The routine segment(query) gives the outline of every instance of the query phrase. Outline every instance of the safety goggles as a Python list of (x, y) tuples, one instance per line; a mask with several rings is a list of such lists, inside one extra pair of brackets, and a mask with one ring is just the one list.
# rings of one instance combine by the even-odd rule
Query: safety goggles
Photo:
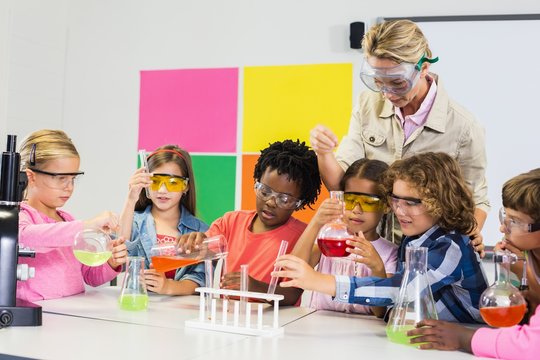
[(389, 93), (397, 95), (403, 95), (409, 92), (416, 84), (420, 76), (420, 71), (424, 62), (435, 63), (439, 57), (432, 59), (423, 56), (416, 64), (404, 62), (392, 67), (375, 67), (370, 65), (366, 57), (362, 64), (360, 75), (362, 82), (371, 90), (377, 92)]
[(358, 205), (363, 212), (379, 212), (384, 210), (384, 202), (380, 197), (376, 195), (358, 192), (344, 192), (344, 202), (346, 210), (353, 210)]
[(421, 199), (406, 197), (400, 197), (394, 194), (390, 194), (389, 198), (390, 206), (393, 212), (398, 215), (413, 216), (420, 215), (426, 212), (427, 210)]
[(285, 209), (296, 209), (302, 204), (302, 200), (300, 200), (288, 194), (276, 192), (268, 186), (259, 182), (256, 182), (254, 187), (256, 195), (258, 198), (264, 201), (268, 201), (274, 197), (277, 207)]
[(189, 180), (187, 177), (170, 174), (154, 173), (151, 177), (152, 184), (150, 185), (150, 189), (154, 191), (159, 191), (163, 184), (169, 192), (182, 192), (187, 188)]
[(534, 223), (534, 224), (519, 222), (521, 221), (511, 218), (507, 217), (503, 206), (499, 211), (499, 219), (500, 223), (504, 226), (506, 231), (509, 233), (529, 233), (534, 232), (540, 230), (540, 223)]
[(27, 168), (35, 173), (45, 175), (47, 175), (43, 177), (43, 183), (48, 187), (53, 189), (62, 190), (70, 186), (74, 186), (76, 182), (85, 172), (72, 172), (68, 173), (54, 172), (50, 172), (31, 167)]

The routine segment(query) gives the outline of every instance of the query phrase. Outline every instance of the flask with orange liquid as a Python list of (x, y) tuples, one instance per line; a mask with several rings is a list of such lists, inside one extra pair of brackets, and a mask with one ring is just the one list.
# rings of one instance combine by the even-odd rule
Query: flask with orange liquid
[(495, 252), (493, 259), (495, 264), (495, 283), (485, 290), (481, 295), (479, 307), (481, 316), (488, 325), (495, 327), (506, 327), (515, 325), (519, 323), (523, 317), (526, 311), (526, 303), (524, 298), (516, 287), (512, 285), (509, 279), (510, 265), (518, 260), (517, 256), (507, 250)]
[[(346, 224), (342, 221), (343, 213), (340, 216), (331, 222), (323, 226), (320, 230), (317, 236), (317, 243), (321, 251), (321, 253), (328, 257), (345, 257), (351, 254), (346, 251), (347, 247), (352, 247), (346, 244), (346, 240), (352, 240), (353, 236), (348, 232)], [(344, 191), (330, 191), (330, 198), (338, 200), (343, 206), (344, 202)]]

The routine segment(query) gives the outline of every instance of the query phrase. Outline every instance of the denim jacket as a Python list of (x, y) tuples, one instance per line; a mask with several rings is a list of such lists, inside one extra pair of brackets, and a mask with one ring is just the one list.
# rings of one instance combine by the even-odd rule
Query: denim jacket
[[(136, 211), (134, 214), (130, 241), (126, 242), (129, 256), (141, 256), (145, 257), (145, 268), (149, 268), (151, 260), (150, 255), (151, 248), (156, 242), (157, 237), (155, 223), (151, 211), (151, 204), (142, 212)], [(180, 234), (184, 234), (192, 232), (205, 232), (208, 228), (207, 224), (198, 219), (182, 205), (180, 220), (178, 226), (178, 230)], [(176, 272), (174, 280), (183, 280), (187, 279), (195, 282), (200, 286), (205, 286), (205, 278), (204, 263), (200, 263), (195, 265), (179, 268)]]

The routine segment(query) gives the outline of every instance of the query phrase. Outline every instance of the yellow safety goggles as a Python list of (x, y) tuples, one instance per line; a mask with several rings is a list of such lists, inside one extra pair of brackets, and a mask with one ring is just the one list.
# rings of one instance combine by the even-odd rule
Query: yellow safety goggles
[(358, 205), (363, 212), (375, 212), (384, 211), (385, 205), (383, 201), (379, 196), (371, 194), (356, 192), (345, 192), (344, 195), (345, 210), (352, 210)]
[(152, 183), (149, 188), (154, 191), (158, 191), (162, 186), (164, 184), (169, 192), (181, 192), (186, 189), (188, 184), (189, 178), (172, 174), (168, 174), (154, 173), (151, 177)]

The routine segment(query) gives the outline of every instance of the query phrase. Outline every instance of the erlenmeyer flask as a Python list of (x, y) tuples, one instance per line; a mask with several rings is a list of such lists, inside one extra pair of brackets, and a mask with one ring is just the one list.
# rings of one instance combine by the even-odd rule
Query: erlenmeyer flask
[(120, 309), (137, 311), (138, 310), (146, 310), (148, 303), (148, 296), (145, 283), (144, 272), (144, 257), (128, 257), (127, 268), (122, 284), (121, 293), (119, 299)]
[[(342, 257), (350, 255), (350, 253), (346, 252), (346, 247), (352, 247), (346, 244), (346, 240), (354, 238), (348, 232), (346, 224), (342, 221), (343, 213), (340, 216), (331, 222), (323, 226), (320, 230), (317, 236), (317, 243), (321, 251), (321, 253), (328, 257)], [(330, 191), (330, 199), (337, 199), (343, 206), (343, 191)]]
[(404, 275), (399, 292), (399, 296), (392, 309), (386, 331), (388, 338), (393, 342), (403, 344), (409, 344), (410, 338), (406, 336), (407, 331), (413, 329), (419, 321), (426, 319), (437, 319), (437, 314), (433, 297), (427, 275), (427, 247), (415, 247), (411, 246), (406, 248), (406, 266)]
[(516, 325), (521, 321), (526, 311), (526, 304), (525, 300), (517, 288), (512, 285), (509, 280), (509, 271), (510, 265), (518, 260), (517, 256), (507, 250), (495, 252), (493, 259), (495, 264), (495, 283), (488, 288), (481, 294), (479, 308), (480, 306), (480, 313), (485, 322), (491, 326), (496, 327), (504, 327)]

